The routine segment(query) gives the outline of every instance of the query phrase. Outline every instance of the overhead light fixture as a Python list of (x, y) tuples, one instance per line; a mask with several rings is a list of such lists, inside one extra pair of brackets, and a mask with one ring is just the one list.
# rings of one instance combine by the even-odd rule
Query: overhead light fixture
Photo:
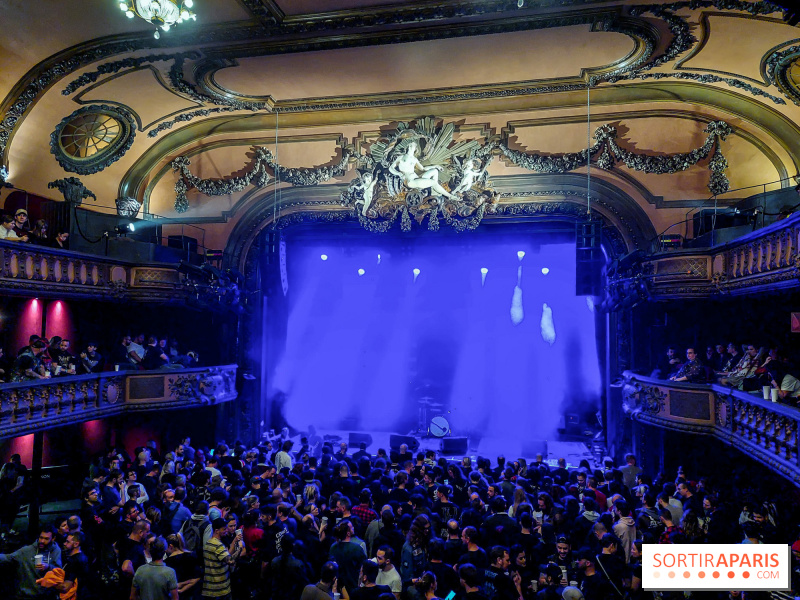
[(524, 0), (518, 0), (517, 4), (518, 8), (523, 8), (524, 6)]
[(160, 39), (160, 29), (167, 33), (172, 26), (188, 20), (196, 20), (196, 15), (188, 9), (193, 7), (193, 0), (118, 0), (119, 7), (128, 18), (140, 17), (156, 26), (154, 37)]

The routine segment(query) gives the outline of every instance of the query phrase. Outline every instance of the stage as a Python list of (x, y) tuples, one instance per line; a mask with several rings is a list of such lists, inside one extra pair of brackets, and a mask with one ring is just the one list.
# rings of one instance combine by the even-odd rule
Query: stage
[[(317, 433), (327, 442), (331, 442), (334, 452), (339, 450), (338, 444), (342, 441), (348, 443), (348, 456), (359, 450), (359, 440), (371, 437), (372, 443), (368, 445), (367, 450), (373, 457), (379, 448), (386, 450), (387, 454), (393, 449), (398, 449), (391, 445), (391, 437), (412, 438), (418, 443), (418, 448), (411, 453), (435, 450), (437, 457), (443, 457), (450, 461), (459, 461), (464, 456), (470, 456), (474, 462), (478, 456), (489, 459), (495, 466), (497, 457), (503, 455), (508, 462), (524, 457), (529, 464), (536, 458), (536, 453), (541, 453), (547, 463), (554, 467), (559, 458), (565, 458), (569, 468), (578, 467), (581, 460), (588, 460), (591, 466), (595, 466), (596, 461), (590, 450), (591, 437), (581, 441), (576, 440), (574, 435), (569, 439), (517, 441), (498, 437), (485, 437), (477, 441), (467, 438), (465, 452), (447, 452), (452, 449), (452, 441), (465, 439), (457, 436), (438, 438), (430, 436), (402, 436), (388, 432), (372, 432), (317, 429)], [(295, 451), (300, 447), (299, 442), (300, 434), (291, 438), (295, 443)]]

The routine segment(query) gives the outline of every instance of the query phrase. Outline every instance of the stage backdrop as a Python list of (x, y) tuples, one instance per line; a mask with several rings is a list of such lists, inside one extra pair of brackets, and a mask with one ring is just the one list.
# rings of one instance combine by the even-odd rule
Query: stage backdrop
[(286, 239), (286, 340), (265, 363), (274, 366), (268, 376), (272, 398), (281, 398), (283, 416), (291, 427), (302, 430), (312, 423), (316, 428), (407, 432), (418, 429), (420, 405), (428, 407), (428, 418), (442, 413), (451, 423), (454, 435), (497, 437), (507, 440), (552, 439), (567, 410), (593, 415), (601, 397), (593, 302), (575, 295), (575, 240), (557, 242), (552, 235), (492, 234), (428, 235), (413, 237), (365, 235), (325, 240), (298, 235)]

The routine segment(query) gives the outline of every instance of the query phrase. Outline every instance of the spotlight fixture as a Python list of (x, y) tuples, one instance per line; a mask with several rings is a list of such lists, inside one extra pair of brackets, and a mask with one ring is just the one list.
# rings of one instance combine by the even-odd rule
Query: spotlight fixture
[(484, 267), (480, 269), (481, 275), (481, 285), (484, 286), (489, 269)]
[(548, 275), (550, 271), (549, 268), (545, 267), (544, 266), (541, 270), (542, 274), (544, 275)]
[(326, 261), (328, 260), (328, 256), (326, 254), (322, 254), (320, 257), (322, 261)]
[(482, 275), (486, 275), (488, 272), (488, 268), (484, 268), (486, 267), (482, 268), (481, 267), (480, 271)]
[(518, 259), (521, 261), (524, 257), (525, 256), (525, 252), (521, 250), (517, 252)]
[(153, 37), (160, 39), (160, 29), (167, 33), (172, 26), (188, 20), (196, 20), (196, 15), (189, 10), (193, 5), (193, 0), (118, 0), (119, 7), (130, 20), (136, 16), (157, 26)]
[(117, 225), (114, 230), (117, 236), (126, 236), (127, 234), (135, 231), (135, 227), (133, 223), (126, 223), (128, 224)]
[(381, 256), (380, 252), (377, 256), (377, 264), (380, 264), (381, 262)]
[(420, 274), (420, 269), (416, 268), (414, 268), (412, 272), (413, 272), (413, 280), (415, 283), (417, 279)]
[(363, 276), (365, 274), (365, 270), (363, 268), (359, 268), (358, 271), (357, 270), (359, 276)]

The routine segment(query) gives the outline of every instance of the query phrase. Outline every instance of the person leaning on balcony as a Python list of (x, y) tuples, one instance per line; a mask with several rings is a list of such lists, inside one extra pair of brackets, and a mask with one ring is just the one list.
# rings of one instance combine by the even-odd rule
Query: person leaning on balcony
[(670, 377), (670, 380), (680, 382), (700, 383), (706, 381), (706, 377), (705, 368), (699, 362), (695, 349), (690, 347), (686, 350), (687, 358), (687, 362), (683, 364), (676, 374)]
[(85, 351), (80, 353), (80, 373), (85, 374), (98, 373), (103, 371), (103, 358), (101, 354), (97, 352), (97, 342), (89, 342)]
[(15, 382), (19, 382), (43, 379), (48, 376), (42, 361), (42, 356), (47, 347), (46, 343), (41, 340), (35, 340), (31, 345), (23, 350), (18, 356), (14, 363), (12, 370), (11, 381)]
[(759, 361), (759, 350), (752, 344), (748, 344), (746, 352), (742, 357), (733, 370), (719, 380), (719, 384), (741, 389), (746, 379), (755, 378), (755, 372), (763, 361)]
[(2, 224), (0, 224), (0, 239), (5, 239), (11, 241), (27, 242), (28, 238), (26, 235), (18, 236), (14, 229), (14, 219), (10, 216), (7, 215), (2, 217)]
[(28, 213), (26, 209), (21, 208), (16, 210), (14, 217), (14, 230), (17, 236), (21, 238), (24, 237), (29, 238), (30, 226), (28, 219)]

